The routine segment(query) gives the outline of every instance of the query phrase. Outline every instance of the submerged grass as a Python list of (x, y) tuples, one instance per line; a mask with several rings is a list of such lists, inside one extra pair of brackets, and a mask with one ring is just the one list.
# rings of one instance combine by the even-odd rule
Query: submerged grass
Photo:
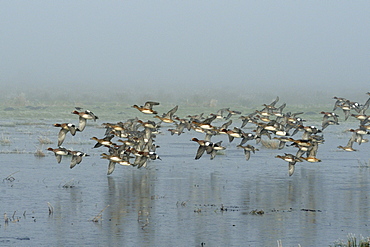
[(39, 138), (38, 136), (38, 140), (40, 144), (52, 144), (53, 142), (47, 137), (40, 136)]
[(279, 143), (278, 141), (268, 140), (261, 140), (261, 143), (263, 147), (270, 149), (278, 149), (279, 147)]
[(36, 157), (45, 157), (46, 156), (44, 152), (42, 150), (38, 149), (38, 151), (37, 149), (34, 155)]
[(329, 245), (332, 247), (370, 247), (370, 237), (364, 238), (361, 234), (358, 240), (355, 234), (350, 233), (347, 237), (347, 241), (343, 240), (339, 240), (334, 243), (334, 245)]
[(10, 137), (7, 137), (2, 134), (0, 140), (0, 144), (3, 145), (10, 145), (11, 143), (10, 139), (8, 138)]
[(0, 153), (3, 154), (33, 154), (33, 152), (24, 150), (21, 150), (16, 148), (12, 150), (0, 150)]
[[(364, 238), (361, 234), (358, 240), (354, 233), (349, 233), (347, 237), (347, 240), (338, 240), (334, 242), (334, 245), (328, 245), (331, 247), (370, 247), (370, 237)], [(283, 247), (282, 241), (281, 240), (277, 240), (277, 243), (278, 247)], [(299, 247), (302, 245), (298, 244), (298, 247)]]
[(35, 157), (40, 157), (38, 158), (44, 157), (46, 156), (44, 152), (42, 151), (43, 149), (43, 144), (40, 144), (39, 148), (38, 146), (34, 154)]
[(96, 216), (91, 219), (92, 222), (98, 222), (102, 220), (103, 212), (110, 206), (109, 204), (99, 212)]
[(362, 168), (370, 168), (370, 158), (367, 162), (365, 161), (357, 160), (358, 162), (359, 167)]
[(16, 123), (14, 122), (2, 122), (0, 125), (0, 127), (15, 127), (16, 125)]

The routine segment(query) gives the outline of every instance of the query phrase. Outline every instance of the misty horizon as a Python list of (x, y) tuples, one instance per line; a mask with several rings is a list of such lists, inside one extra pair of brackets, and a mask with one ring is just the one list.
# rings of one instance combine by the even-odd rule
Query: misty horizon
[(22, 94), (31, 101), (36, 102), (59, 100), (70, 101), (81, 101), (95, 99), (99, 101), (125, 101), (139, 104), (146, 99), (178, 103), (190, 101), (202, 102), (214, 99), (226, 104), (236, 101), (240, 104), (258, 101), (265, 103), (280, 95), (282, 101), (298, 104), (331, 103), (333, 95), (361, 102), (366, 98), (365, 93), (369, 91), (370, 65), (369, 33), (370, 27), (370, 3), (364, 1), (352, 2), (324, 2), (320, 1), (300, 2), (290, 1), (282, 3), (273, 1), (257, 2), (252, 1), (232, 2), (215, 1), (211, 3), (194, 1), (178, 2), (124, 1), (120, 2), (74, 1), (53, 2), (35, 1), (2, 1), (0, 5), (0, 19), (2, 24), (0, 48), (0, 83), (3, 93), (0, 100), (6, 102)]

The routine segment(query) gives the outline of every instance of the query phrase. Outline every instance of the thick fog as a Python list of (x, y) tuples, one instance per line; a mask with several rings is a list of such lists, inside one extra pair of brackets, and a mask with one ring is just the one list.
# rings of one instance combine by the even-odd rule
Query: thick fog
[(99, 100), (115, 100), (141, 104), (144, 99), (176, 101), (215, 98), (227, 102), (258, 98), (270, 100), (279, 94), (287, 102), (297, 103), (301, 99), (306, 103), (315, 100), (331, 101), (333, 96), (366, 98), (364, 94), (370, 90), (370, 1), (184, 1), (0, 1), (0, 82), (2, 94), (0, 98), (3, 101), (21, 94), (32, 100), (64, 100), (71, 101), (79, 97), (86, 98), (95, 97)]

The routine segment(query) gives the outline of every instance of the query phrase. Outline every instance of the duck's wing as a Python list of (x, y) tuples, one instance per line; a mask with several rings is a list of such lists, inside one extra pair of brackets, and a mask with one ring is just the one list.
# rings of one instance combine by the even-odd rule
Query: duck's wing
[(108, 166), (108, 170), (107, 175), (108, 175), (112, 174), (115, 169), (115, 162), (111, 161), (110, 161)]
[(145, 102), (145, 103), (143, 107), (144, 108), (149, 109), (153, 109), (151, 108), (155, 105), (159, 105), (161, 103), (158, 102), (149, 101)]
[(365, 112), (368, 108), (370, 104), (370, 97), (365, 103), (362, 108), (363, 113), (365, 113)]
[(55, 154), (55, 155), (57, 162), (57, 163), (61, 163), (62, 157), (61, 155), (57, 154)]
[(327, 120), (327, 119), (323, 121), (322, 124), (322, 130), (323, 130), (327, 127), (329, 126), (329, 121), (331, 120)]
[(315, 141), (311, 147), (310, 151), (309, 152), (309, 156), (312, 157), (316, 157), (317, 152), (318, 148), (318, 143), (316, 142)]
[(245, 149), (244, 150), (244, 154), (247, 161), (250, 159), (250, 151)]
[(213, 144), (208, 145), (210, 146), (206, 146), (206, 152), (207, 154), (211, 154), (214, 148), (213, 149)]
[(77, 164), (78, 163), (78, 159), (77, 158), (81, 156), (77, 156), (73, 155), (72, 158), (70, 165), (70, 169), (74, 168)]
[(185, 123), (181, 123), (177, 126), (176, 130), (177, 128), (178, 134), (179, 136), (183, 131), (186, 125)]
[(137, 168), (146, 167), (146, 165), (148, 157), (146, 156), (137, 156), (135, 160), (135, 162), (137, 166)]
[(283, 109), (286, 107), (286, 103), (283, 103), (282, 105), (277, 108), (277, 111), (280, 113), (282, 113)]
[(196, 160), (200, 158), (202, 156), (206, 149), (206, 147), (204, 146), (199, 145), (195, 158)]
[(234, 137), (230, 135), (228, 135), (229, 140), (230, 144), (234, 139)]
[(230, 120), (222, 124), (221, 128), (219, 129), (226, 129), (232, 124), (232, 120)]
[(350, 110), (343, 109), (343, 111), (345, 116), (345, 120), (347, 120), (350, 115)]
[(79, 119), (79, 125), (78, 129), (79, 131), (83, 131), (85, 129), (86, 123), (87, 120), (84, 118), (80, 116)]
[(288, 172), (289, 176), (292, 176), (295, 170), (295, 162), (289, 162), (288, 165)]
[(301, 150), (303, 149), (298, 149), (298, 150), (296, 154), (296, 158), (297, 156), (299, 158), (303, 156), (304, 153), (305, 155), (306, 151)]
[[(82, 161), (82, 157), (84, 156), (80, 155), (78, 155), (77, 154), (76, 159), (77, 164), (80, 164)], [(89, 156), (88, 154), (87, 156)]]
[(280, 150), (284, 148), (285, 146), (285, 142), (283, 141), (279, 141), (279, 144), (278, 149)]
[(355, 140), (360, 146), (361, 144), (363, 139), (363, 135), (361, 134), (355, 133)]
[(347, 147), (351, 147), (352, 149), (353, 144), (357, 139), (357, 134), (355, 133), (353, 133), (346, 146)]
[(68, 128), (70, 132), (72, 135), (73, 137), (75, 135), (76, 131), (76, 127), (74, 125), (70, 125), (69, 127), (68, 125)]
[(210, 156), (211, 154), (210, 159), (213, 160), (217, 153), (217, 150), (213, 149), (212, 150), (210, 154)]
[(173, 119), (172, 118), (174, 114), (178, 109), (178, 105), (177, 105), (169, 111), (168, 112), (165, 117), (168, 117), (169, 119)]
[(98, 116), (97, 116), (92, 112), (89, 110), (87, 110), (84, 112), (91, 116), (94, 121), (96, 121), (96, 119), (99, 119)]
[(269, 105), (271, 106), (275, 106), (275, 104), (279, 101), (279, 97), (277, 96), (275, 100)]
[(65, 129), (61, 129), (58, 134), (58, 147), (62, 145), (65, 139), (66, 135), (66, 133), (69, 131)]
[(206, 124), (211, 124), (211, 122), (215, 119), (216, 119), (217, 116), (215, 115), (212, 116), (202, 121), (201, 123)]
[(98, 148), (102, 146), (102, 144), (98, 142), (94, 145), (93, 149), (94, 148)]

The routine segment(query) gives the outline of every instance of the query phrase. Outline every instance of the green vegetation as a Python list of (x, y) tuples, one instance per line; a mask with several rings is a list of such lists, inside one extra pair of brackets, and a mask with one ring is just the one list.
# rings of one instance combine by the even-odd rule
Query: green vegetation
[[(73, 118), (71, 112), (77, 106), (91, 110), (99, 116), (99, 119), (107, 119), (110, 121), (119, 121), (137, 116), (138, 111), (130, 106), (134, 104), (143, 105), (145, 101), (136, 100), (128, 102), (95, 102), (91, 104), (86, 104), (66, 103), (60, 104), (55, 102), (50, 104), (42, 104), (30, 102), (30, 105), (24, 106), (18, 106), (0, 103), (0, 112), (2, 119), (13, 122), (0, 122), (0, 126), (9, 127), (13, 127), (20, 124), (28, 125), (41, 124), (45, 120), (53, 119), (60, 121)], [(231, 107), (229, 109), (241, 111), (243, 116), (252, 113), (256, 110), (260, 110), (263, 108), (262, 104), (269, 101), (261, 101), (255, 104), (226, 104), (218, 103), (210, 106), (208, 101), (198, 104), (186, 103), (179, 101), (175, 101), (171, 103), (159, 101), (160, 105), (155, 109), (161, 114), (166, 112), (175, 105), (179, 105), (179, 109), (176, 115), (183, 117), (203, 113), (207, 115), (211, 113), (216, 113), (220, 108)], [(322, 118), (321, 111), (330, 111), (333, 106), (323, 105), (310, 106), (298, 105), (288, 105), (283, 112), (304, 112), (301, 117), (310, 121), (320, 121)], [(38, 122), (28, 122), (30, 118)]]
[[(0, 97), (0, 113), (5, 121), (11, 120), (11, 123), (0, 122), (0, 126), (8, 126), (16, 124), (36, 124), (28, 123), (29, 119), (42, 123), (46, 120), (69, 121), (65, 119), (74, 119), (70, 112), (77, 106), (92, 110), (99, 118), (108, 121), (120, 121), (137, 116), (138, 112), (130, 106), (134, 104), (142, 105), (149, 100), (161, 102), (156, 109), (160, 115), (175, 105), (180, 105), (177, 114), (180, 118), (188, 115), (216, 113), (221, 108), (229, 107), (233, 110), (241, 111), (243, 116), (263, 108), (263, 104), (267, 104), (279, 96), (279, 104), (287, 103), (284, 112), (304, 112), (301, 117), (307, 120), (307, 124), (317, 124), (322, 118), (321, 111), (332, 111), (334, 103), (333, 96), (348, 97), (361, 103), (367, 99), (362, 91), (355, 95), (332, 95), (328, 92), (314, 92), (307, 94), (288, 91), (280, 92), (259, 92), (251, 91), (247, 87), (235, 90), (226, 90), (222, 87), (216, 88), (204, 88), (200, 90), (182, 90), (180, 96), (177, 90), (170, 88), (157, 88), (151, 91), (142, 90), (126, 89), (118, 88), (112, 92), (99, 91), (98, 89), (80, 90), (64, 89), (58, 90), (20, 89), (5, 94)], [(342, 115), (341, 111), (337, 110), (338, 114)]]

